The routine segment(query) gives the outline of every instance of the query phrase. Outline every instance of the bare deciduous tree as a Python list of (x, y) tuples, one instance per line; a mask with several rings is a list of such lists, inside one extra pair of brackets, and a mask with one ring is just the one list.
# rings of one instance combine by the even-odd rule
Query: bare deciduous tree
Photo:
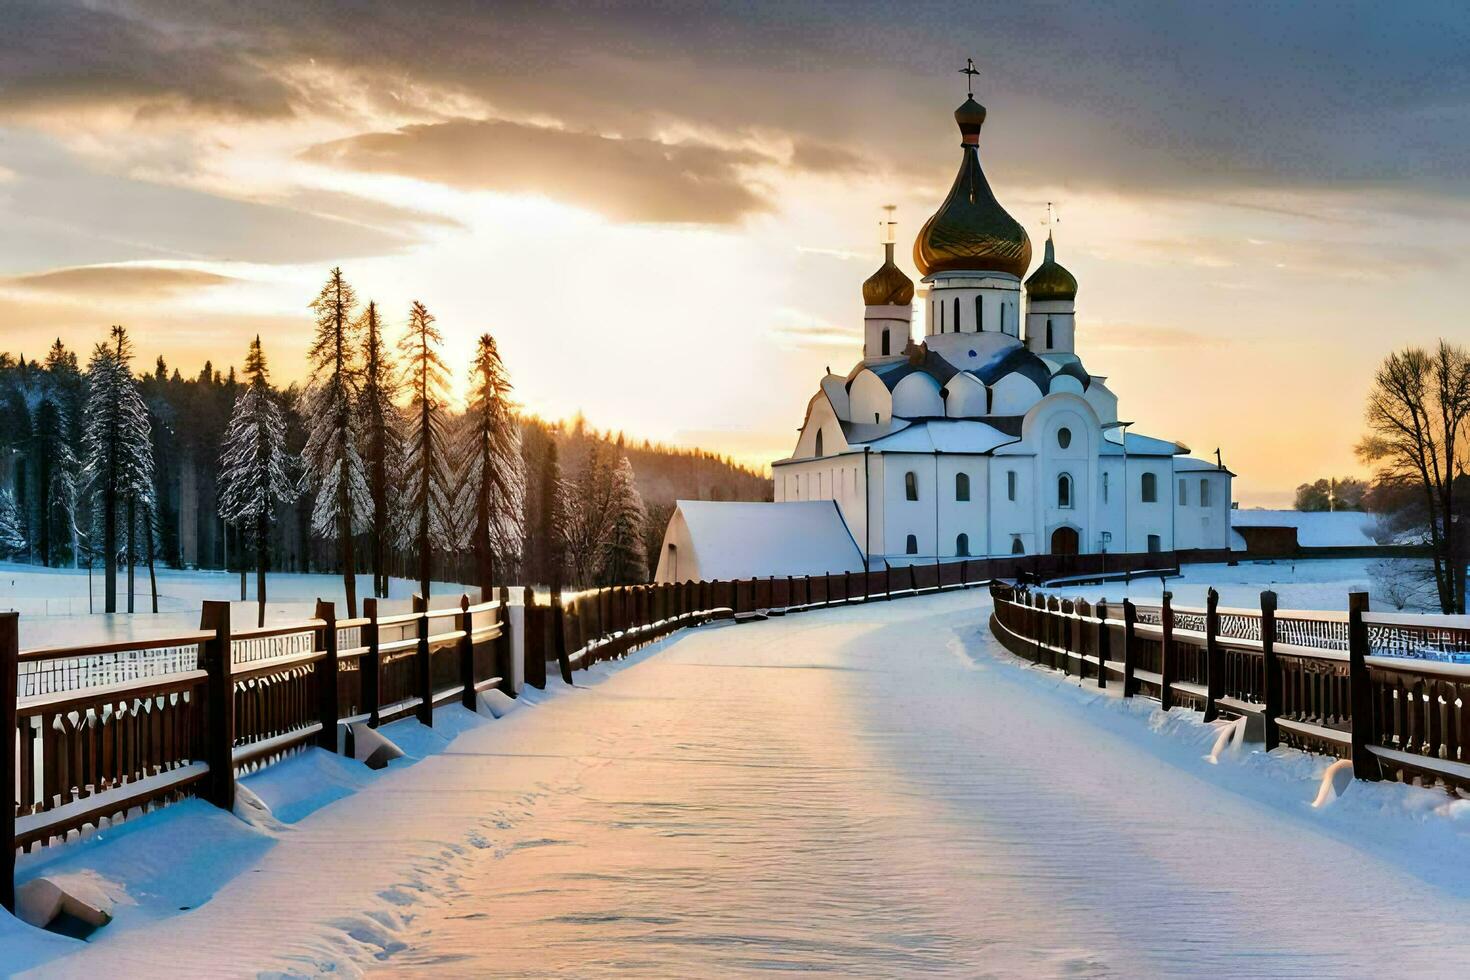
[(1379, 482), (1414, 487), (1424, 502), (1427, 539), (1431, 547), (1434, 581), (1441, 609), (1447, 614), (1465, 611), (1464, 563), (1466, 552), (1461, 532), (1456, 529), (1456, 482), (1465, 470), (1464, 429), (1470, 416), (1470, 355), (1464, 348), (1441, 341), (1433, 351), (1413, 347), (1389, 355), (1377, 371), (1368, 399), (1366, 418), (1368, 432), (1356, 448), (1360, 458), (1376, 467)]

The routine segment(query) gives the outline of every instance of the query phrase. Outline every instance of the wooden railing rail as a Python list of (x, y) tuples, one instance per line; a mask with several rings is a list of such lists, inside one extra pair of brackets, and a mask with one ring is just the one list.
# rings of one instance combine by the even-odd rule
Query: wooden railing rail
[(1009, 650), (1024, 658), (1085, 677), (1097, 670), (1099, 684), (1120, 675), (1123, 697), (1144, 693), (1159, 700), (1164, 711), (1181, 704), (1199, 708), (1207, 721), (1220, 717), (1244, 717), (1258, 729), (1268, 751), (1280, 744), (1350, 759), (1358, 779), (1391, 778), (1470, 791), (1470, 617), (1370, 613), (1366, 593), (1350, 593), (1347, 612), (1279, 610), (1274, 592), (1262, 592), (1259, 611), (1220, 607), (1212, 588), (1203, 609), (1175, 606), (1168, 591), (1156, 607), (1122, 601), (1122, 621), (1110, 618), (1111, 603), (1059, 598), (1035, 590), (999, 583), (992, 585), (992, 631)]

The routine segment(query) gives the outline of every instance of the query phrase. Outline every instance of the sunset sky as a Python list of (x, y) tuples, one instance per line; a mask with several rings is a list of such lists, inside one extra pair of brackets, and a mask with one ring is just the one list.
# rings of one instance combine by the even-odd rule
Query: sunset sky
[(1278, 503), (1296, 483), (1349, 471), (1373, 366), (1394, 347), (1467, 336), (1460, 291), (1470, 272), (1470, 15), (1458, 4), (844, 4), (365, 3), (339, 0), (0, 2), (0, 349), (38, 356), (56, 335), (84, 353), (116, 321), (132, 327), (140, 354), (195, 373), (205, 359), (240, 364), (249, 337), (260, 331), (280, 383), (300, 378), (311, 325), (307, 305), (333, 264), (400, 327), (414, 298), (438, 315), (452, 362), (467, 363), (475, 335), (495, 333), (524, 405), (549, 418), (584, 412), (595, 425), (765, 461), (786, 455), (823, 365), (845, 373), (861, 354), (861, 281), (879, 264), (878, 209), (898, 204), (900, 262), (912, 275), (912, 234), (945, 195), (960, 156), (951, 112), (965, 95), (958, 69), (972, 55), (981, 69), (975, 94), (989, 109), (980, 154), (999, 199), (1041, 241), (1047, 200), (1058, 202), (1057, 255), (1079, 278), (1078, 347), (1090, 372), (1108, 377), (1136, 431), (1180, 438), (1204, 456), (1220, 445), (1243, 504)]

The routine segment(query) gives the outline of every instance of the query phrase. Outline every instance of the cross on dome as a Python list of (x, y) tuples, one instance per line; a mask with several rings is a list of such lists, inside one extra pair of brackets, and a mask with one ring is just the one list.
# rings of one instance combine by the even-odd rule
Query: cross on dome
[(972, 58), (967, 58), (967, 62), (966, 67), (958, 70), (957, 73), (965, 74), (967, 77), (966, 83), (967, 87), (967, 97), (973, 98), (973, 79), (980, 74), (974, 63)]

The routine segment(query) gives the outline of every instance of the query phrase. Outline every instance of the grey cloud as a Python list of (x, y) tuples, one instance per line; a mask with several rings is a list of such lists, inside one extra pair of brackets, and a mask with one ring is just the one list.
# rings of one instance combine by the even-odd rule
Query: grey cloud
[(170, 295), (231, 282), (234, 278), (200, 270), (142, 266), (84, 266), (0, 279), (0, 285), (29, 291), (81, 297), (141, 298)]
[(306, 152), (307, 159), (353, 169), (394, 173), (464, 188), (541, 194), (589, 207), (622, 221), (732, 223), (750, 213), (768, 210), (769, 204), (742, 171), (770, 160), (758, 154), (695, 143), (666, 143), (644, 138), (612, 138), (596, 134), (505, 122), (461, 119), (442, 123), (407, 126), (394, 132), (370, 133), (317, 146)]

